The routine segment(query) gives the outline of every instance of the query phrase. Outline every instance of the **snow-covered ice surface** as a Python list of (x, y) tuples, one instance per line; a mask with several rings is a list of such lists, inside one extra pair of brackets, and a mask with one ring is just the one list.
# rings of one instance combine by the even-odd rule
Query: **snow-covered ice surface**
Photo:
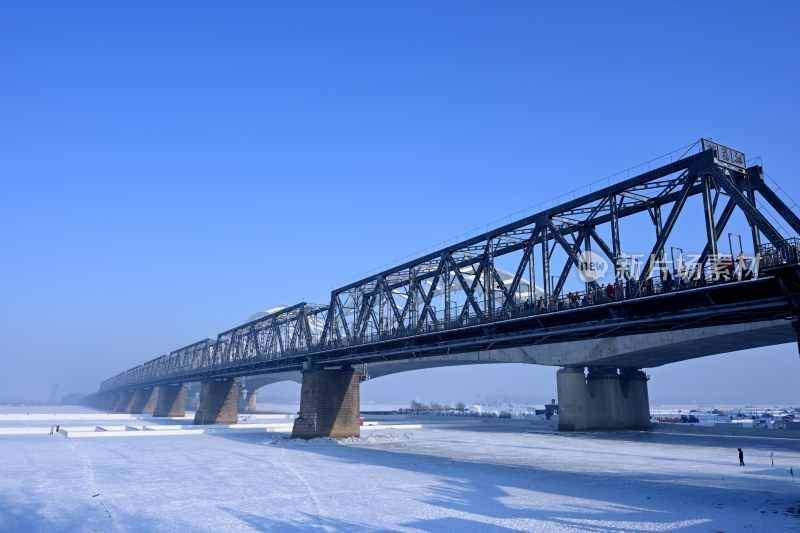
[[(422, 427), (385, 429), (385, 425), (364, 429), (360, 439), (292, 441), (286, 433), (249, 432), (134, 438), (73, 439), (47, 433), (0, 435), (0, 531), (117, 531), (121, 532), (174, 531), (402, 531), (406, 532), (525, 531), (631, 532), (650, 531), (800, 531), (800, 480), (794, 485), (788, 471), (791, 466), (800, 478), (799, 442), (788, 439), (695, 435), (656, 431), (559, 434), (548, 428), (514, 420), (485, 422), (445, 417), (429, 427), (426, 419), (390, 420)], [(61, 425), (89, 426), (94, 413), (99, 424), (105, 414), (73, 407), (69, 412), (85, 415)], [(48, 427), (66, 412), (61, 410), (52, 420), (28, 420), (28, 424)], [(151, 417), (131, 415), (134, 425), (161, 423)], [(0, 419), (0, 428), (24, 427), (24, 421)], [(744, 448), (747, 467), (738, 467), (737, 447)], [(162, 423), (179, 425), (186, 421), (168, 420)], [(770, 452), (774, 453), (775, 468), (770, 466)]]

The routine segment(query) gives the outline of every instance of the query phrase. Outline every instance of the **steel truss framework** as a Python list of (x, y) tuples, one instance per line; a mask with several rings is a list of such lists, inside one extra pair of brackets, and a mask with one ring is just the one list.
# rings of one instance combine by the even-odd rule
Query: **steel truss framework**
[[(329, 305), (297, 304), (219, 334), (216, 340), (208, 339), (192, 344), (117, 375), (101, 384), (100, 392), (199, 379), (226, 370), (230, 376), (290, 368), (270, 363), (291, 361), (294, 369), (324, 360), (328, 351), (443, 331), (498, 323), (526, 314), (545, 314), (569, 307), (607, 304), (612, 300), (637, 298), (652, 294), (663, 274), (666, 244), (690, 197), (701, 195), (706, 240), (695, 267), (700, 273), (714, 267), (719, 256), (718, 241), (735, 211), (742, 212), (748, 223), (754, 250), (785, 250), (788, 242), (756, 207), (757, 192), (796, 233), (800, 235), (800, 220), (766, 184), (761, 166), (746, 167), (744, 154), (704, 139), (695, 154), (446, 248), (332, 291)], [(625, 257), (620, 239), (620, 220), (640, 213), (648, 213), (654, 229), (654, 240), (648, 244), (650, 250), (639, 270)], [(589, 275), (584, 291), (564, 296), (565, 282), (573, 269), (586, 269), (586, 251), (601, 255), (614, 270), (615, 291), (603, 290)], [(516, 268), (502, 270), (500, 262)]]

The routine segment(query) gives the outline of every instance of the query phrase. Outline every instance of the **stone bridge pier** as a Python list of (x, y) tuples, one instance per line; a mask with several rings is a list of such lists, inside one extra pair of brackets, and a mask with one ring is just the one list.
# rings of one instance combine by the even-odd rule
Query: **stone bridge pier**
[(134, 390), (124, 390), (120, 391), (116, 397), (116, 401), (114, 405), (113, 410), (117, 412), (130, 413), (133, 406), (134, 394)]
[(238, 417), (239, 382), (232, 379), (224, 380), (213, 380), (202, 382), (199, 407), (195, 414), (194, 425), (219, 424), (236, 424)]
[(154, 417), (181, 417), (185, 416), (186, 404), (186, 397), (187, 391), (186, 386), (180, 385), (163, 385), (158, 388), (158, 399), (153, 414)]
[(343, 438), (360, 436), (360, 400), (359, 395), (360, 373), (352, 368), (343, 368), (335, 370), (315, 369), (305, 371), (302, 376), (300, 411), (299, 417), (295, 420), (292, 433), (292, 438), (310, 439), (320, 437)]
[(648, 378), (644, 372), (635, 368), (621, 368), (618, 373), (615, 367), (589, 367), (586, 376), (583, 367), (568, 367), (558, 370), (557, 381), (559, 412), (559, 431), (605, 430), (610, 429), (650, 429), (649, 398), (647, 384)]
[(156, 406), (157, 389), (153, 388), (144, 388), (140, 389), (136, 389), (133, 394), (133, 398), (130, 411), (131, 414), (152, 414)]
[(239, 407), (241, 412), (255, 412), (257, 409), (257, 402), (258, 394), (257, 390), (247, 390), (246, 395), (242, 393), (242, 396)]

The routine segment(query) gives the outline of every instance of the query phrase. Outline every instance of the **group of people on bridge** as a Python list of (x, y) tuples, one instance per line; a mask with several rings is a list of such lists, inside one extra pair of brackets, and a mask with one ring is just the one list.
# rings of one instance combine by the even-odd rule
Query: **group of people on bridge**
[(709, 260), (704, 266), (698, 262), (689, 268), (682, 262), (674, 271), (665, 267), (659, 268), (661, 275), (648, 278), (637, 293), (637, 280), (628, 275), (626, 280), (612, 283), (599, 284), (585, 291), (571, 291), (556, 297), (550, 297), (548, 302), (542, 295), (534, 302), (528, 297), (517, 309), (519, 313), (528, 314), (532, 312), (540, 313), (581, 307), (639, 296), (645, 296), (716, 283), (749, 279), (757, 276), (761, 259), (758, 255), (750, 260), (741, 252), (734, 262), (730, 256), (719, 255)]

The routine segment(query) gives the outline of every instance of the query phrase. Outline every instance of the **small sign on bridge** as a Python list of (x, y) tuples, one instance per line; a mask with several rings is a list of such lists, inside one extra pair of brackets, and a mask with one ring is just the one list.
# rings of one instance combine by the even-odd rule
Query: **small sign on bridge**
[(714, 150), (715, 157), (725, 166), (732, 167), (737, 170), (746, 170), (746, 158), (744, 153), (712, 141), (707, 139), (701, 139), (702, 149), (704, 151), (710, 149)]

